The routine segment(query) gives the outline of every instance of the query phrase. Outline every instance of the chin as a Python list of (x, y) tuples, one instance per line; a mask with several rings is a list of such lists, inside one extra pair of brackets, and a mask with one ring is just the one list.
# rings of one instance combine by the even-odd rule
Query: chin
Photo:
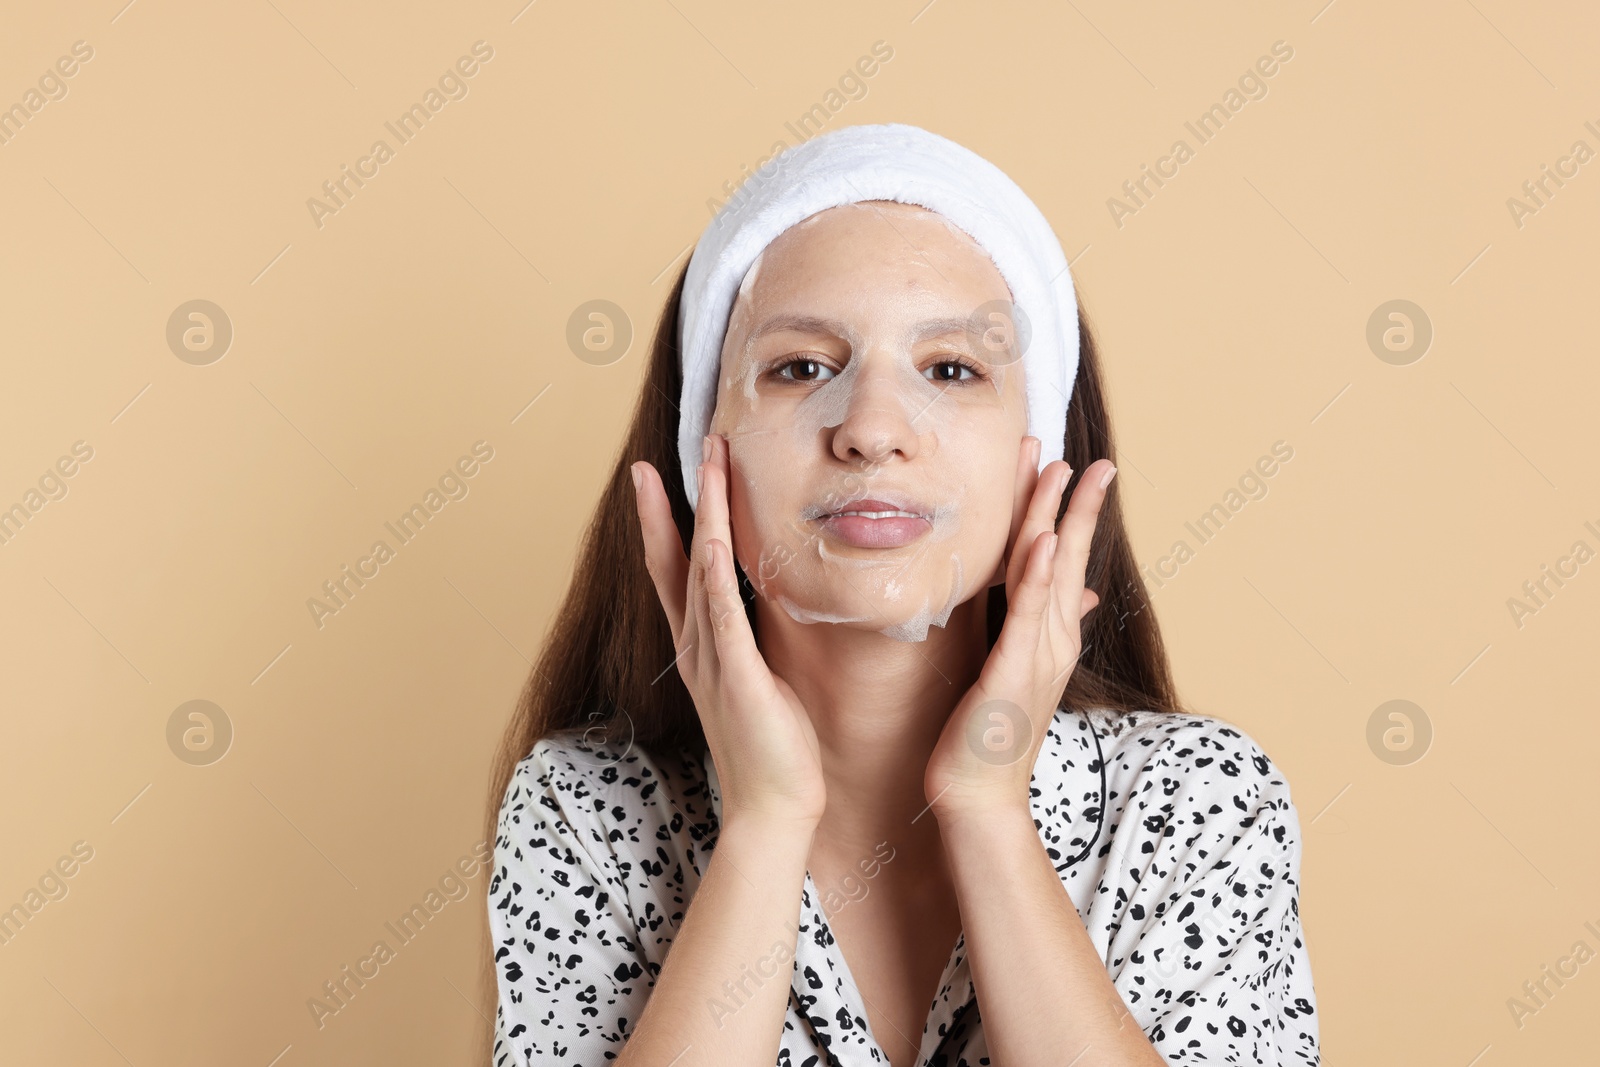
[(955, 588), (941, 592), (933, 582), (917, 580), (915, 575), (898, 580), (886, 574), (868, 580), (852, 579), (853, 584), (834, 588), (831, 581), (825, 595), (818, 595), (818, 583), (769, 583), (764, 597), (790, 618), (803, 624), (827, 623), (885, 635), (900, 641), (917, 642), (925, 640), (931, 627), (945, 627), (955, 609), (989, 587), (972, 590), (962, 588), (958, 572)]

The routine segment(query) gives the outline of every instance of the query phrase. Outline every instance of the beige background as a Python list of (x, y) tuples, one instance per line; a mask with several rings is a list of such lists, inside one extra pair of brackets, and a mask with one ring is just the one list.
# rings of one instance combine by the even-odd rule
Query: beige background
[[(488, 757), (543, 633), (638, 386), (642, 356), (672, 275), (721, 196), (880, 39), (894, 54), (826, 124), (912, 121), (968, 145), (1016, 178), (1056, 226), (1104, 347), (1135, 547), (1150, 566), (1279, 439), (1294, 458), (1154, 595), (1186, 698), (1252, 733), (1289, 774), (1305, 831), (1302, 904), (1329, 1063), (1544, 1064), (1592, 1056), (1600, 963), (1589, 962), (1519, 1027), (1506, 1003), (1581, 940), (1600, 952), (1600, 883), (1593, 791), (1599, 563), (1590, 562), (1519, 628), (1506, 603), (1581, 540), (1600, 550), (1592, 322), (1600, 163), (1592, 160), (1519, 228), (1506, 202), (1581, 139), (1600, 151), (1600, 18), (1590, 5), (1285, 3), (754, 5), (710, 2), (351, 4), (104, 2), (11, 7), (0, 42), (0, 106), (18, 102), (81, 39), (94, 53), (0, 150), (4, 222), (0, 507), (21, 503), (78, 440), (94, 453), (0, 550), (0, 700), (4, 707), (0, 908), (19, 902), (79, 840), (94, 854), (0, 951), (0, 1062), (98, 1064), (482, 1063), (487, 989), (481, 874), (320, 1030), (306, 1004), (477, 845)], [(494, 450), (468, 487), (320, 629), (305, 606), (480, 439)], [(320, 229), (306, 205), (480, 39), (494, 57)], [(609, 366), (581, 362), (564, 340), (573, 310), (593, 298), (620, 304), (638, 336)], [(200, 367), (177, 358), (165, 339), (169, 316), (195, 298), (217, 303), (235, 331), (224, 358)], [(1368, 317), (1393, 298), (1419, 304), (1436, 334), (1423, 359), (1391, 366), (1366, 344)], [(235, 733), (224, 759), (196, 767), (168, 748), (168, 718), (196, 698), (222, 707)], [(1434, 731), (1424, 759), (1397, 767), (1368, 747), (1368, 718), (1393, 698), (1417, 703)], [(1280, 39), (1295, 53), (1207, 145), (1184, 130)], [(1195, 156), (1119, 228), (1106, 201), (1183, 137)]]

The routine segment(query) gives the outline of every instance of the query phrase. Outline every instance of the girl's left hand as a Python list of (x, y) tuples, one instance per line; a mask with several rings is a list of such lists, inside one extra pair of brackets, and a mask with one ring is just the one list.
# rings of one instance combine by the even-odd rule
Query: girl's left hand
[(1008, 549), (1006, 568), (1007, 617), (977, 680), (949, 717), (925, 769), (925, 796), (937, 816), (979, 814), (1001, 808), (1027, 808), (1032, 768), (1081, 650), (1081, 619), (1100, 602), (1097, 593), (1085, 587), (1087, 561), (1098, 517), (1116, 466), (1101, 458), (1084, 471), (1058, 527), (1053, 522), (1072, 471), (1065, 461), (1054, 461), (1038, 472), (1038, 439), (1024, 438), (1017, 475), (1017, 505), (1027, 504)]

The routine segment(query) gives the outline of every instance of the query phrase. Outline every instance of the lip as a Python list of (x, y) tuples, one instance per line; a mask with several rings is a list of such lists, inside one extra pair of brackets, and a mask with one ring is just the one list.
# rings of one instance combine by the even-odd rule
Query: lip
[[(890, 498), (864, 498), (845, 503), (831, 511), (816, 515), (816, 520), (824, 532), (849, 545), (865, 548), (895, 548), (911, 543), (931, 530), (931, 510), (921, 502), (908, 498), (891, 496)], [(894, 512), (905, 512), (910, 514), (878, 517), (842, 513), (849, 512)]]

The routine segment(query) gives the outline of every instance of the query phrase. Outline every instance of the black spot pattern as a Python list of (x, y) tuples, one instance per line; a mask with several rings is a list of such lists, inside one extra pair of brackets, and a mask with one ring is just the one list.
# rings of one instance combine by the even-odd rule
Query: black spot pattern
[[(1300, 827), (1287, 782), (1261, 748), (1241, 730), (1210, 716), (1100, 711), (1056, 714), (1033, 771), (1030, 805), (1042, 842), (1133, 1020), (1170, 1064), (1320, 1064), (1315, 994), (1298, 912)], [(636, 1023), (715, 846), (720, 798), (715, 767), (705, 751), (658, 756), (586, 742), (578, 730), (543, 738), (519, 764), (502, 803), (488, 903), (498, 980), (494, 1067), (602, 1066), (617, 1056)], [(864, 1002), (819, 908), (817, 888), (807, 873), (778, 1067), (864, 1067), (888, 1062), (868, 1026)], [(947, 963), (922, 1034), (919, 1067), (978, 1067), (991, 1063), (962, 938)]]

